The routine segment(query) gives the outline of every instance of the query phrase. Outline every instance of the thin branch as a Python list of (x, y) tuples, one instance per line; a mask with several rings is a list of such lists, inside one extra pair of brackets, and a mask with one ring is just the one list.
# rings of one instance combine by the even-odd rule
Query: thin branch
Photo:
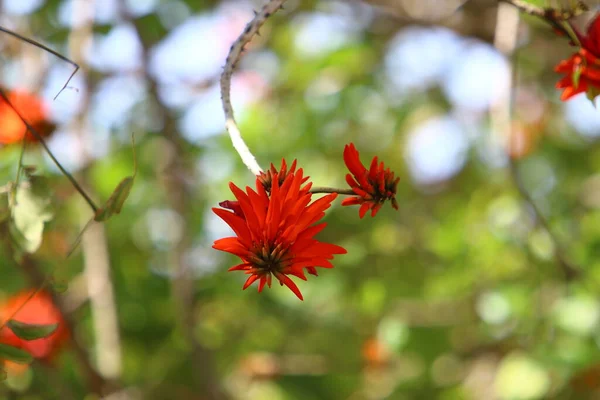
[[(502, 97), (491, 110), (491, 124), (493, 129), (498, 135), (498, 140), (506, 147), (509, 166), (510, 176), (521, 197), (533, 212), (536, 220), (547, 233), (554, 246), (554, 257), (561, 272), (567, 281), (571, 281), (580, 275), (581, 270), (573, 265), (567, 260), (566, 253), (559, 239), (552, 229), (548, 220), (537, 205), (525, 186), (519, 171), (515, 158), (510, 154), (515, 136), (511, 130), (511, 89), (515, 81), (516, 69), (513, 65), (512, 72), (508, 74), (507, 85)], [(512, 56), (516, 48), (519, 14), (500, 4), (498, 13), (494, 44), (496, 48), (508, 57)], [(504, 1), (513, 5), (515, 1)], [(506, 22), (512, 19), (513, 23)]]
[(553, 244), (554, 248), (554, 257), (559, 267), (567, 282), (571, 281), (579, 276), (581, 272), (579, 268), (571, 264), (567, 259), (565, 250), (556, 234), (553, 231), (549, 222), (537, 205), (527, 190), (519, 173), (518, 167), (515, 161), (512, 157), (509, 157), (509, 163), (510, 175), (519, 193), (523, 199), (530, 207), (534, 213), (536, 219), (546, 232)]
[(231, 101), (231, 80), (234, 69), (240, 58), (245, 45), (256, 35), (261, 27), (271, 15), (283, 7), (284, 0), (270, 0), (255, 16), (246, 26), (243, 32), (231, 46), (220, 80), (222, 104), (226, 120), (226, 127), (234, 147), (237, 152), (248, 169), (255, 175), (259, 175), (262, 171), (255, 158), (243, 140), (241, 134), (234, 117), (234, 113)]
[[(25, 125), (27, 129), (42, 146), (54, 163), (59, 169), (69, 180), (73, 186), (85, 200), (95, 214), (98, 208), (93, 201), (70, 173), (65, 170), (64, 168), (56, 158), (47, 145), (41, 134), (30, 124), (26, 120), (21, 113), (10, 101), (2, 89), (0, 89), (0, 96), (13, 110)], [(22, 140), (26, 140), (25, 136)]]
[(525, 0), (499, 0), (498, 1), (512, 5), (521, 11), (527, 14), (548, 20), (550, 22), (554, 23), (567, 20), (580, 15), (584, 12), (589, 10), (589, 7), (582, 1), (578, 1), (566, 9), (561, 9), (550, 7), (546, 7), (544, 8), (536, 6)]
[(75, 68), (59, 92), (55, 95), (54, 100), (58, 97), (67, 86), (73, 77), (79, 70), (79, 65), (66, 57), (44, 45), (36, 41), (29, 38), (23, 36), (0, 26), (0, 31), (10, 35), (28, 43), (37, 47), (50, 53), (61, 60), (70, 64)]
[(541, 18), (546, 18), (546, 10), (543, 8), (534, 5), (526, 1), (522, 0), (499, 0), (499, 2), (510, 4), (517, 8), (521, 11), (527, 14)]
[(357, 195), (350, 189), (339, 189), (327, 187), (314, 187), (309, 190), (309, 192), (314, 194), (319, 193), (337, 193), (340, 195)]

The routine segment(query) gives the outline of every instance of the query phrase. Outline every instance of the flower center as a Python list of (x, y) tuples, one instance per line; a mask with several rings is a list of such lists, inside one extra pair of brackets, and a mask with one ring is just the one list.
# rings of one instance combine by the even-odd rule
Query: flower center
[(285, 266), (284, 257), (287, 251), (287, 247), (280, 243), (276, 245), (272, 243), (260, 243), (254, 246), (253, 253), (250, 257), (250, 260), (256, 268), (263, 270), (266, 272), (280, 272)]

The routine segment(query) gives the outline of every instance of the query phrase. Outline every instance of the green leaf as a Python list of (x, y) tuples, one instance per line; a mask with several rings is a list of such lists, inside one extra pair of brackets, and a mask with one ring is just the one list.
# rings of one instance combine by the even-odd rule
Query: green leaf
[(43, 324), (29, 324), (14, 320), (9, 320), (7, 325), (13, 332), (16, 336), (27, 341), (45, 338), (53, 334), (56, 330), (58, 326), (58, 323), (45, 325)]
[(134, 162), (134, 174), (125, 178), (119, 183), (109, 198), (104, 207), (99, 208), (94, 215), (94, 220), (98, 222), (103, 222), (109, 219), (112, 215), (120, 213), (122, 208), (132, 189), (137, 172), (137, 162), (135, 152), (135, 141), (132, 133), (132, 147)]
[(44, 193), (43, 187), (38, 184), (43, 182), (39, 180), (21, 183), (16, 189), (15, 204), (11, 205), (12, 221), (10, 228), (13, 238), (22, 250), (29, 253), (35, 252), (41, 244), (43, 231), (45, 223), (51, 220), (53, 216), (50, 207), (50, 197)]
[(24, 350), (20, 349), (4, 344), (0, 343), (0, 359), (3, 359), (11, 361), (22, 364), (28, 364), (33, 361), (33, 357), (29, 353)]
[(129, 195), (134, 183), (134, 176), (130, 176), (123, 179), (112, 193), (104, 207), (98, 209), (94, 217), (94, 221), (102, 222), (108, 220), (112, 215), (120, 213), (123, 205)]

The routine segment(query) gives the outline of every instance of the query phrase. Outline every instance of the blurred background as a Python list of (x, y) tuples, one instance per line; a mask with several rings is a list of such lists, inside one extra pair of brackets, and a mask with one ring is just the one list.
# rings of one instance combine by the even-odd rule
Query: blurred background
[[(376, 154), (400, 176), (397, 213), (387, 204), (375, 218), (358, 219), (358, 209), (335, 204), (326, 215), (328, 226), (319, 239), (344, 246), (349, 253), (335, 258), (335, 267), (300, 285), (305, 302), (277, 285), (259, 295), (254, 287), (242, 292), (244, 274), (225, 272), (237, 259), (211, 249), (213, 241), (232, 233), (209, 209), (231, 196), (227, 182), (253, 186), (253, 178), (234, 151), (225, 132), (218, 80), (228, 49), (263, 2), (244, 0), (1, 0), (0, 26), (45, 44), (82, 67), (56, 99), (74, 67), (51, 54), (0, 32), (0, 84), (8, 90), (25, 89), (47, 100), (56, 130), (48, 139), (51, 150), (100, 205), (105, 202), (121, 179), (134, 172), (130, 135), (135, 133), (138, 170), (135, 185), (121, 213), (105, 224), (91, 224), (78, 249), (66, 260), (68, 250), (93, 213), (37, 144), (29, 145), (23, 162), (45, 177), (49, 192), (38, 227), (43, 239), (32, 255), (15, 254), (10, 245), (2, 247), (0, 296), (5, 299), (40, 283), (49, 271), (67, 290), (55, 296), (73, 334), (51, 361), (35, 361), (31, 368), (10, 372), (0, 391), (6, 399), (446, 399), (600, 399), (600, 299), (600, 113), (583, 94), (561, 103), (554, 66), (574, 51), (544, 23), (491, 0), (322, 0), (290, 1), (270, 19), (248, 47), (232, 80), (233, 105), (243, 136), (262, 167), (295, 158), (317, 186), (344, 187), (343, 145), (353, 141), (367, 164)], [(15, 180), (21, 146), (7, 144), (0, 149), (0, 184)], [(567, 281), (564, 264), (585, 272)], [(586, 13), (574, 22), (583, 28), (593, 13)]]

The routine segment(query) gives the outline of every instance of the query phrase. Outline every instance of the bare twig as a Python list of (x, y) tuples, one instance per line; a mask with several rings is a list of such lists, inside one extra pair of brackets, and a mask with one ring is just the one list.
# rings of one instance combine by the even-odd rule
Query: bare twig
[(80, 68), (79, 65), (68, 58), (55, 51), (44, 45), (36, 41), (23, 36), (0, 26), (0, 31), (10, 35), (28, 43), (44, 50), (48, 52), (61, 60), (70, 64), (75, 68), (59, 92), (55, 95), (54, 100), (60, 95), (64, 89), (66, 89), (70, 81)]
[[(41, 145), (57, 167), (69, 180), (73, 186), (85, 200), (95, 214), (98, 208), (90, 197), (70, 173), (66, 171), (51, 151), (40, 133), (26, 120), (18, 109), (12, 104), (3, 90), (0, 90), (0, 96), (13, 110), (25, 125), (27, 129)], [(26, 138), (22, 139), (26, 141)]]
[(497, 1), (512, 5), (521, 11), (527, 14), (555, 22), (568, 20), (581, 14), (589, 9), (587, 5), (582, 1), (577, 1), (568, 8), (563, 9), (559, 9), (551, 7), (546, 7), (544, 8), (536, 6), (527, 1), (521, 0), (499, 0)]
[(517, 8), (521, 11), (527, 14), (541, 18), (545, 18), (546, 14), (546, 10), (543, 8), (534, 5), (526, 1), (522, 0), (499, 0), (499, 2), (510, 4)]
[[(510, 123), (511, 113), (511, 88), (515, 79), (513, 75), (517, 69), (513, 67), (513, 72), (508, 72), (506, 89), (502, 97), (491, 110), (491, 122), (498, 139), (507, 150), (507, 155), (509, 166), (510, 176), (521, 197), (529, 206), (537, 221), (547, 233), (554, 246), (554, 257), (560, 270), (568, 282), (579, 276), (581, 270), (570, 263), (567, 259), (565, 251), (559, 239), (552, 229), (549, 222), (535, 202), (522, 181), (516, 161), (510, 153), (515, 137), (512, 132)], [(494, 45), (500, 51), (509, 58), (515, 51), (518, 22), (518, 13), (517, 13), (501, 4), (499, 6)], [(514, 5), (515, 1), (504, 1)]]
[(256, 35), (261, 27), (272, 14), (283, 7), (284, 0), (270, 0), (255, 16), (246, 26), (243, 32), (232, 45), (229, 53), (220, 79), (222, 104), (226, 120), (226, 128), (232, 141), (232, 143), (247, 168), (255, 175), (259, 175), (262, 171), (255, 158), (243, 140), (241, 134), (234, 117), (234, 113), (231, 102), (231, 80), (234, 69), (240, 58), (245, 45)]
[(571, 264), (567, 259), (565, 250), (556, 234), (553, 231), (548, 221), (531, 196), (524, 185), (519, 172), (518, 167), (514, 159), (510, 158), (509, 166), (511, 177), (519, 193), (534, 213), (536, 219), (546, 232), (553, 244), (554, 248), (554, 257), (562, 273), (567, 281), (571, 281), (579, 276), (581, 272), (579, 268)]

